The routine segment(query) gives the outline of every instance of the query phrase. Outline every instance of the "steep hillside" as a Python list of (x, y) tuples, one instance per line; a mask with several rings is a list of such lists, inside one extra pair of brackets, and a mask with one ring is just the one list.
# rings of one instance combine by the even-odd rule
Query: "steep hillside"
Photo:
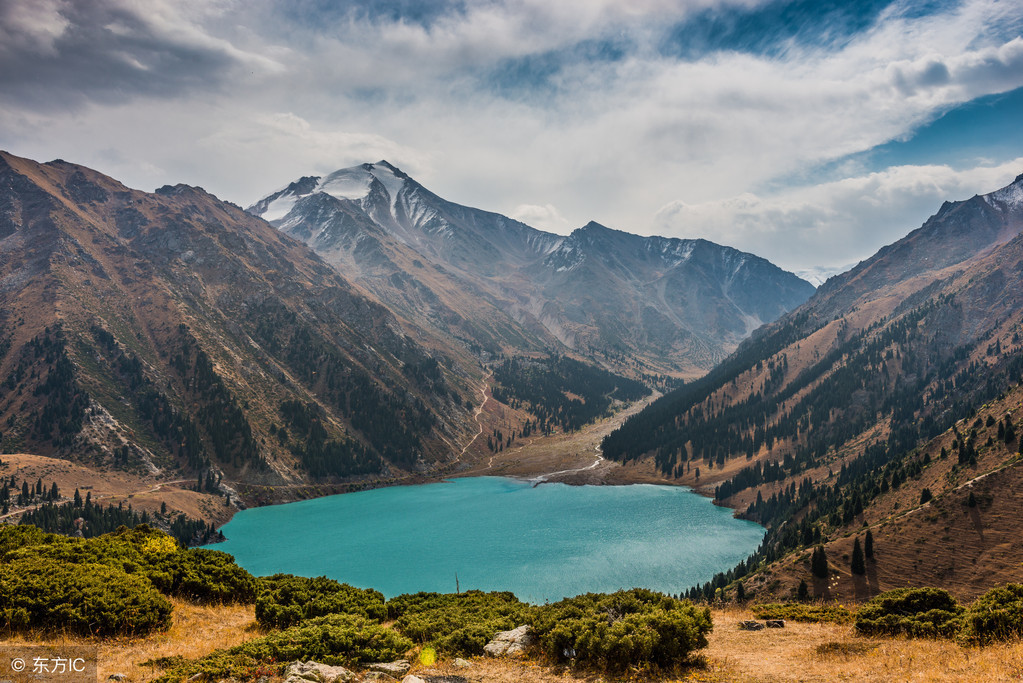
[[(797, 593), (800, 580), (807, 582), (811, 595), (855, 603), (886, 589), (923, 585), (943, 587), (964, 599), (973, 599), (995, 585), (1019, 581), (1023, 559), (1019, 513), (1023, 506), (1023, 455), (1021, 451), (1023, 388), (1019, 384), (919, 448), (864, 467), (852, 462), (835, 478), (839, 487), (807, 514), (807, 521), (829, 530), (823, 541), (829, 568), (827, 577), (814, 577), (810, 569), (810, 544), (796, 543), (794, 554), (746, 580), (747, 591), (790, 597)], [(872, 556), (866, 557), (862, 574), (853, 570), (854, 543), (864, 546), (870, 531)]]
[(762, 259), (704, 241), (640, 237), (591, 223), (565, 237), (539, 231), (507, 217), (445, 201), (387, 162), (339, 170), (324, 177), (304, 177), (247, 209), (314, 248), (321, 256), (407, 316), (488, 353), (540, 350), (562, 346), (607, 364), (629, 366), (636, 372), (669, 372), (701, 375), (760, 324), (774, 319), (807, 299), (814, 287)]
[(478, 365), (456, 347), (442, 355), (416, 342), (388, 310), (372, 301), (304, 246), (238, 208), (190, 186), (165, 187), (152, 194), (132, 190), (91, 170), (61, 161), (40, 164), (3, 153), (0, 157), (0, 415), (3, 449), (59, 456), (106, 467), (193, 474), (211, 469), (233, 481), (274, 483), (381, 474), (393, 468), (408, 470), (450, 457), (454, 444), (467, 440), (476, 429), (468, 402), (479, 373)]
[[(962, 423), (988, 402), (1013, 389), (1023, 377), (1023, 175), (1011, 185), (994, 193), (946, 205), (920, 228), (849, 271), (828, 281), (806, 304), (762, 330), (704, 378), (663, 397), (604, 440), (605, 456), (624, 461), (651, 458), (661, 471), (714, 492), (718, 500), (744, 511), (746, 515), (773, 527), (761, 559), (772, 559), (794, 548), (839, 538), (898, 471), (900, 480), (923, 473), (905, 455), (937, 439), (958, 442), (957, 471), (943, 479), (958, 486), (969, 473), (1008, 463), (1016, 450), (997, 450), (983, 457), (967, 449), (980, 449), (987, 436), (968, 437)], [(960, 436), (947, 436), (957, 424)], [(1005, 568), (1014, 555), (999, 560)]]

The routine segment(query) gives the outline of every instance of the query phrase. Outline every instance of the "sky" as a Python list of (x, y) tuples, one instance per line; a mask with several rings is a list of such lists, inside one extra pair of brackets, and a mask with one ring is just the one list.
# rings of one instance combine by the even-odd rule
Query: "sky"
[(244, 207), (303, 175), (319, 175), (360, 163), (387, 160), (445, 199), (511, 216), (538, 228), (566, 234), (592, 220), (628, 232), (710, 240), (762, 256), (791, 271), (851, 265), (916, 228), (943, 203), (1004, 187), (1023, 171), (1023, 0), (134, 0), (0, 0), (0, 149), (42, 162), (60, 158), (94, 168), (142, 191), (187, 182)]

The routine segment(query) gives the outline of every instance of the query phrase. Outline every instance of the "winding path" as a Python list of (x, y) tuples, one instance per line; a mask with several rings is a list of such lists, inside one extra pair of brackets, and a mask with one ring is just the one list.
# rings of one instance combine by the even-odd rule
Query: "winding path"
[(482, 435), (484, 429), (482, 421), (479, 419), (486, 404), (490, 398), (487, 394), (487, 390), (489, 385), (489, 381), (494, 375), (492, 367), (488, 374), (484, 379), (481, 389), (482, 400), (475, 412), (473, 418), (477, 423), (479, 430), (463, 448), (454, 461), (459, 462), (461, 458), (466, 452), (469, 447)]

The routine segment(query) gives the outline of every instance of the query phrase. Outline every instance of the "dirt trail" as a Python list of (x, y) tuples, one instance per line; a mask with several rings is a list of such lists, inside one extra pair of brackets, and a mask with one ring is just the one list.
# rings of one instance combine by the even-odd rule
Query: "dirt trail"
[(484, 430), (483, 422), (480, 418), (486, 404), (490, 399), (488, 392), (490, 379), (493, 377), (493, 369), (490, 369), (488, 375), (484, 378), (481, 393), (482, 400), (475, 412), (473, 418), (477, 423), (479, 430), (463, 448), (454, 461), (459, 462), (469, 448), (482, 434)]

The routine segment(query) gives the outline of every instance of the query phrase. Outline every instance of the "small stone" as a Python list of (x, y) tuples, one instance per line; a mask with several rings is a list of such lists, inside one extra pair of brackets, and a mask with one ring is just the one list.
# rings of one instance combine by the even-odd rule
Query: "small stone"
[(460, 658), (456, 658), (453, 663), (453, 666), (457, 668), (470, 668), (471, 664), (467, 660)]
[(108, 676), (108, 680), (120, 681), (124, 681), (128, 678), (126, 674), (120, 673), (115, 673)]
[(756, 631), (764, 629), (764, 625), (756, 621), (751, 620), (747, 620), (739, 623), (739, 628), (742, 630)]
[(418, 676), (409, 674), (402, 679), (402, 683), (426, 683), (426, 681)]
[(785, 628), (785, 620), (781, 619), (766, 620), (766, 628)]
[(379, 681), (386, 683), (397, 680), (396, 678), (385, 673), (377, 671), (371, 671), (363, 674), (363, 681)]

